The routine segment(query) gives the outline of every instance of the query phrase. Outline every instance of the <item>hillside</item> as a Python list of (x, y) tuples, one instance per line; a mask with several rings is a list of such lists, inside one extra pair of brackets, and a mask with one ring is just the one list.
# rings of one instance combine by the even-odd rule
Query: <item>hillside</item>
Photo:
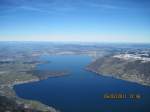
[(138, 83), (145, 85), (150, 85), (150, 61), (146, 62), (144, 62), (141, 60), (132, 60), (134, 59), (125, 60), (120, 58), (116, 58), (112, 56), (108, 56), (106, 57), (100, 58), (96, 60), (89, 65), (87, 67), (88, 70), (94, 72), (98, 73), (99, 74), (107, 76), (111, 76), (117, 78), (126, 80)]
[(37, 110), (26, 107), (24, 106), (26, 105), (22, 104), (18, 105), (15, 101), (16, 100), (10, 99), (4, 96), (0, 96), (0, 112), (43, 112), (38, 110)]

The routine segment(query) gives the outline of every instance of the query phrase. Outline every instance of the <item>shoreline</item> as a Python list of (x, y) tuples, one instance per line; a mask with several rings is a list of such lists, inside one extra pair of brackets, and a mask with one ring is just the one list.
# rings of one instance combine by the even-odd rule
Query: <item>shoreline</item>
[[(21, 100), (27, 102), (31, 102), (40, 103), (38, 104), (44, 106), (44, 109), (47, 109), (43, 111), (45, 111), (48, 112), (46, 111), (50, 112), (48, 111), (53, 112), (60, 112), (60, 110), (58, 110), (55, 108), (41, 102), (37, 100), (27, 99), (22, 98), (17, 95), (15, 90), (14, 90), (14, 86), (21, 85), (21, 84), (25, 84), (29, 83), (36, 82), (44, 80), (47, 80), (49, 78), (57, 78), (65, 76), (68, 76), (69, 72), (61, 72), (63, 73), (59, 72), (61, 73), (58, 72), (57, 74), (50, 75), (44, 78), (40, 78), (38, 77), (30, 80), (22, 81), (17, 81), (12, 84), (9, 84), (8, 87), (13, 91), (14, 91), (15, 95), (15, 98), (19, 100)], [(28, 103), (25, 103), (25, 106), (27, 104), (28, 106)], [(32, 106), (31, 107), (32, 109)]]
[[(53, 75), (43, 79), (37, 78), (25, 81), (21, 81), (15, 82), (12, 84), (8, 85), (8, 88), (9, 86), (11, 90), (15, 92), (15, 95), (16, 99), (21, 100), (27, 102), (25, 101), (30, 102), (40, 103), (38, 104), (44, 106), (45, 110), (41, 110), (41, 111), (48, 112), (60, 112), (60, 110), (58, 110), (55, 108), (45, 104), (37, 100), (27, 99), (22, 98), (17, 95), (15, 89), (14, 91), (14, 86), (21, 85), (21, 84), (25, 84), (29, 83), (36, 82), (44, 80), (47, 80), (49, 78), (55, 78), (64, 76), (68, 75), (68, 73), (64, 73), (60, 75), (59, 74), (57, 75)], [(28, 104), (24, 103), (25, 106), (29, 107), (31, 106), (26, 106), (31, 104)]]
[(145, 83), (136, 82), (135, 80), (128, 80), (124, 78), (119, 77), (112, 75), (106, 75), (99, 73), (96, 71), (89, 68), (85, 68), (86, 70), (90, 72), (95, 73), (95, 74), (101, 76), (99, 75), (106, 77), (111, 77), (112, 78), (121, 80), (129, 82), (136, 84), (138, 84), (142, 86), (149, 87), (150, 87), (150, 85)]
[[(33, 99), (29, 100), (31, 99), (26, 99), (19, 97), (14, 89), (14, 86), (21, 85), (21, 84), (25, 84), (29, 83), (36, 82), (44, 80), (48, 80), (46, 79), (51, 78), (57, 77), (55, 78), (68, 75), (68, 73), (64, 73), (60, 75), (59, 74), (50, 76), (46, 78), (42, 79), (41, 79), (38, 77), (30, 80), (20, 81), (16, 81), (11, 84), (0, 85), (1, 88), (3, 88), (7, 87), (12, 96), (8, 96), (6, 93), (5, 95), (6, 91), (2, 92), (4, 93), (0, 95), (5, 96), (9, 98), (15, 98), (15, 100), (19, 106), (21, 103), (21, 105), (23, 104), (25, 108), (34, 109), (45, 112), (60, 112), (59, 110), (55, 109), (55, 108), (45, 104), (37, 100), (31, 100)], [(34, 107), (31, 105), (35, 105), (34, 104), (38, 106)], [(40, 107), (42, 108), (39, 108)]]
[(14, 84), (12, 84), (8, 86), (12, 88), (17, 85), (24, 84), (32, 82), (37, 82), (41, 80), (37, 78), (38, 79), (34, 79), (23, 81), (19, 81), (12, 83)]
[[(9, 97), (7, 96), (5, 97), (12, 98), (14, 97), (17, 104), (20, 105), (21, 104), (22, 105), (23, 104), (25, 108), (33, 109), (45, 112), (60, 112), (58, 110), (41, 102), (36, 100), (25, 99), (20, 97), (17, 95), (15, 89), (14, 91), (14, 86), (20, 85), (21, 84), (25, 84), (35, 82), (42, 81), (38, 78), (33, 79), (24, 81), (19, 81), (12, 83), (14, 84), (5, 85), (3, 86), (10, 88), (10, 92), (11, 91), (15, 93), (13, 97)], [(36, 107), (31, 106), (33, 105), (38, 105)], [(42, 79), (45, 80), (47, 79)], [(38, 109), (37, 107), (38, 106)]]

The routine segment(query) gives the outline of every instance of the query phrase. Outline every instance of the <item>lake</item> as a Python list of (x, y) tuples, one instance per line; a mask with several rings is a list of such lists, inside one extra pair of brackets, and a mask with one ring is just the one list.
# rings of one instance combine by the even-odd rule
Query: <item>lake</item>
[[(42, 64), (37, 66), (37, 69), (42, 70), (49, 70), (54, 71), (65, 70), (69, 70), (69, 75), (58, 77), (48, 78), (48, 79), (37, 82), (28, 83), (26, 84), (22, 84), (14, 86), (14, 90), (15, 90), (17, 95), (22, 98), (41, 101), (43, 103), (53, 107), (60, 110), (62, 112), (150, 112), (150, 87), (146, 86), (142, 86), (142, 85), (121, 80), (110, 77), (105, 77), (85, 70), (86, 65), (88, 65), (92, 60), (92, 58), (88, 56), (80, 55), (56, 55), (54, 56), (43, 56), (39, 59), (42, 60), (47, 60), (51, 62), (52, 63)], [(141, 99), (108, 99), (104, 99), (104, 94), (106, 94), (107, 93), (116, 93), (133, 94), (137, 94), (137, 93), (141, 95)]]

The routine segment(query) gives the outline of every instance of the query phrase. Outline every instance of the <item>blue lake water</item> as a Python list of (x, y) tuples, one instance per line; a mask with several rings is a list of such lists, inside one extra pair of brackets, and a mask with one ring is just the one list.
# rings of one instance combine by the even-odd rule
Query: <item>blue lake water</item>
[[(19, 97), (21, 97), (27, 99), (37, 100), (42, 102), (43, 103), (54, 107), (62, 112), (150, 112), (150, 87), (144, 86), (137, 84), (109, 77), (105, 77), (85, 70), (85, 66), (89, 64), (92, 60), (92, 58), (87, 56), (81, 55), (69, 55), (61, 56), (63, 55), (60, 55), (56, 56), (43, 56), (39, 59), (43, 60), (47, 60), (52, 62), (48, 64), (42, 64), (37, 67), (37, 69), (42, 70), (50, 70), (54, 71), (59, 70), (69, 70), (70, 74), (68, 76), (64, 76), (55, 78), (49, 78), (46, 80), (24, 84), (14, 86), (14, 89)], [(137, 94), (137, 93), (141, 95), (141, 99), (136, 100), (134, 99), (126, 99), (114, 100), (104, 99), (104, 97), (103, 97), (105, 93), (116, 93), (133, 94)]]

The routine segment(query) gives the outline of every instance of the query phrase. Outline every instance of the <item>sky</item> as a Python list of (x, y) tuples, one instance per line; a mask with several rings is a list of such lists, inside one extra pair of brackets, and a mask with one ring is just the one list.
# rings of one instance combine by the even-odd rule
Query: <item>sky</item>
[(0, 41), (57, 41), (90, 42), (118, 42), (145, 43), (150, 43), (150, 0), (0, 0)]

